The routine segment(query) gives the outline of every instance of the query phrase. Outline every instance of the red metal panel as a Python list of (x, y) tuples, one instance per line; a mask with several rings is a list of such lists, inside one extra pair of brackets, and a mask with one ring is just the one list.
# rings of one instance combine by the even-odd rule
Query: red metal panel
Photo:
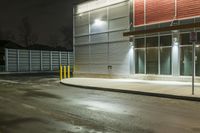
[(200, 16), (200, 0), (177, 0), (177, 18), (185, 18), (189, 17)]
[(135, 21), (135, 25), (143, 25), (144, 23), (144, 0), (135, 0), (135, 17), (134, 15)]
[(158, 22), (167, 21), (174, 19), (175, 15), (175, 1), (173, 0), (146, 0), (147, 4), (146, 2), (146, 10), (147, 14), (146, 19), (147, 24), (152, 23)]

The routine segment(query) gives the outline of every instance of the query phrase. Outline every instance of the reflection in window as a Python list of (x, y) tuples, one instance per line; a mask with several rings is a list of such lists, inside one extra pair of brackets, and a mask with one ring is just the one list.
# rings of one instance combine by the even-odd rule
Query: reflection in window
[(158, 37), (148, 37), (146, 40), (146, 46), (149, 47), (158, 47)]
[(170, 75), (171, 73), (171, 48), (160, 48), (160, 74), (163, 75)]
[(196, 71), (196, 76), (200, 76), (200, 46), (198, 45), (197, 44), (196, 51), (196, 67), (195, 65)]
[(160, 39), (160, 46), (172, 46), (172, 36), (170, 35), (166, 35), (168, 36), (161, 36)]
[(144, 48), (145, 46), (144, 38), (138, 38), (140, 39), (136, 39), (135, 42), (135, 48)]
[(197, 56), (196, 63), (196, 76), (200, 76), (200, 32), (198, 32), (197, 34), (197, 38), (198, 42), (197, 40), (196, 51), (196, 58)]
[(135, 51), (135, 55), (136, 63), (135, 61), (136, 67), (136, 73), (139, 74), (144, 74), (145, 72), (145, 60), (144, 62), (145, 58), (145, 50), (143, 49), (138, 49), (136, 50)]
[(158, 48), (148, 48), (146, 52), (146, 68), (147, 74), (158, 74)]
[(185, 76), (189, 76), (192, 75), (192, 47), (181, 47), (180, 50), (181, 54), (180, 59), (181, 57), (180, 62), (180, 71), (181, 75)]
[[(148, 37), (146, 40), (147, 49), (146, 52), (146, 70), (147, 74), (158, 74), (158, 42), (158, 37)], [(148, 48), (150, 47), (157, 47), (157, 48)]]
[(190, 41), (190, 34), (188, 33), (183, 33), (185, 34), (181, 34), (180, 37), (181, 41), (181, 45), (191, 45), (192, 43)]

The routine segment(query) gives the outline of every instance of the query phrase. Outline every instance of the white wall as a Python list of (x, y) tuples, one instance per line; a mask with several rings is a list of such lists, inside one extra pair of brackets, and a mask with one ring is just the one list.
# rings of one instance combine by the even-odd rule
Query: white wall
[[(104, 74), (123, 75), (130, 75), (130, 51), (131, 47), (130, 47), (128, 38), (123, 37), (123, 32), (129, 31), (129, 0), (98, 0), (84, 3), (75, 7), (74, 20), (74, 39), (75, 59), (76, 73)], [(112, 70), (108, 69), (108, 66), (112, 66)]]

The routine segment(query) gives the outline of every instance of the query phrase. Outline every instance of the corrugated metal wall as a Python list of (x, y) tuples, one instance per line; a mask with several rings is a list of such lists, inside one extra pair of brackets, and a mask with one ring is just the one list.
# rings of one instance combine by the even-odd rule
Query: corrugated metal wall
[(30, 72), (50, 71), (58, 71), (59, 69), (60, 64), (63, 65), (71, 65), (72, 69), (74, 65), (73, 56), (73, 52), (55, 51), (48, 51), (32, 50), (28, 50), (10, 49), (5, 49), (6, 59), (6, 71), (9, 72)]
[[(106, 7), (102, 7), (91, 11), (85, 12), (80, 13), (80, 12), (74, 14), (75, 29), (74, 30), (74, 38), (75, 58), (76, 72), (79, 73), (106, 74), (121, 75), (126, 75), (130, 74), (130, 60), (129, 53), (130, 47), (128, 38), (123, 38), (123, 32), (128, 31), (129, 29), (129, 1), (125, 0), (122, 0), (117, 2), (113, 5)], [(98, 5), (106, 3), (104, 1), (98, 1)], [(108, 69), (108, 66), (112, 66), (112, 69)], [(89, 1), (87, 6), (91, 6)], [(77, 6), (80, 8), (86, 6)], [(78, 12), (82, 9), (77, 9)], [(95, 1), (91, 3), (94, 4)], [(108, 2), (109, 0), (105, 0)]]
[(140, 26), (138, 25), (157, 23), (166, 21), (170, 21), (178, 19), (183, 19), (192, 17), (196, 17), (200, 16), (200, 1), (198, 0), (134, 0), (134, 12), (135, 26)]

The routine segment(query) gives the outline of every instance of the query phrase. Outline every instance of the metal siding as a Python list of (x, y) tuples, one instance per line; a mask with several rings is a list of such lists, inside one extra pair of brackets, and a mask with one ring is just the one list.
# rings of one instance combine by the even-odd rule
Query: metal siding
[(175, 17), (175, 1), (173, 0), (146, 0), (146, 22), (147, 24), (156, 22), (167, 21), (175, 19), (176, 15)]
[(135, 0), (135, 7), (134, 5), (135, 9), (135, 17), (134, 15), (135, 21), (135, 25), (143, 25), (144, 23), (144, 16), (145, 18), (144, 13), (145, 13), (144, 8), (144, 0)]
[(29, 67), (30, 69), (29, 59), (30, 61), (30, 57), (29, 54), (30, 56), (29, 52), (31, 51), (27, 50), (19, 50), (19, 71), (22, 72), (26, 72), (30, 71)]
[(17, 60), (18, 62), (17, 55), (17, 50), (15, 49), (8, 49), (8, 64), (7, 62), (8, 66), (8, 71), (11, 72), (16, 72), (17, 70), (18, 65)]
[(54, 71), (55, 71), (59, 70), (60, 63), (60, 59), (59, 52), (57, 51), (53, 51), (52, 54), (52, 66)]
[(115, 43), (110, 43), (109, 46), (110, 50), (109, 48), (109, 62), (110, 60), (109, 64), (112, 65), (112, 71), (111, 69), (112, 73), (111, 71), (112, 74), (127, 75), (130, 74), (129, 53), (130, 47), (128, 42), (117, 42)]
[(126, 18), (120, 18), (113, 20), (110, 21), (109, 24), (110, 25), (109, 30), (115, 30), (128, 29), (129, 27), (129, 17), (124, 17)]
[[(60, 58), (61, 60), (61, 65), (70, 65), (72, 69), (73, 68), (74, 62), (73, 52), (68, 52), (48, 51), (30, 50), (23, 50), (11, 49), (7, 49), (8, 53), (7, 54), (7, 61), (6, 63), (8, 67), (8, 72), (17, 72), (19, 69), (19, 72), (23, 72), (38, 71), (36, 72), (43, 71), (51, 71), (51, 54), (49, 53), (52, 53), (52, 66), (54, 71), (55, 71), (59, 70), (60, 62)], [(60, 56), (60, 52), (61, 54), (61, 59)]]
[(114, 19), (122, 17), (127, 17), (129, 13), (128, 9), (127, 11), (128, 7), (128, 4), (126, 3), (122, 3), (124, 4), (120, 4), (113, 6), (109, 7), (109, 19)]
[(107, 42), (108, 40), (108, 34), (106, 33), (102, 33), (104, 34), (99, 34), (91, 35), (91, 41), (92, 43), (97, 42)]
[(61, 52), (61, 64), (67, 66), (68, 64), (68, 52)]
[(123, 34), (126, 30), (122, 31), (118, 31), (112, 32), (109, 33), (109, 40), (110, 42), (115, 41), (122, 41), (123, 39), (123, 41), (127, 40), (128, 42), (129, 38), (128, 37), (124, 37)]
[(50, 63), (50, 51), (42, 51), (42, 67), (44, 71), (50, 71), (51, 68)]
[[(75, 42), (74, 47), (75, 45), (75, 60), (76, 72), (79, 73), (105, 74), (110, 74), (110, 71), (108, 69), (108, 65), (113, 65), (113, 70), (112, 74), (121, 74), (119, 75), (129, 74), (130, 70), (129, 59), (129, 53), (128, 46), (129, 39), (123, 37), (123, 32), (129, 29), (129, 5), (127, 0), (126, 2), (120, 3), (99, 9), (92, 10), (88, 12), (89, 16), (88, 20), (84, 20), (90, 22), (89, 27), (89, 33), (85, 35), (89, 37), (89, 41), (80, 41), (78, 36), (74, 36)], [(100, 25), (94, 22), (97, 19), (101, 21)], [(75, 25), (75, 33), (79, 27)], [(88, 7), (92, 6), (89, 1)], [(116, 3), (116, 0), (114, 1), (109, 1)]]
[(41, 51), (38, 51), (34, 50), (32, 51), (31, 52), (31, 70), (34, 71), (40, 71), (41, 69), (41, 63), (40, 65), (41, 61)]
[(177, 0), (177, 9), (178, 7), (177, 13), (177, 17), (180, 18), (185, 18), (189, 17), (200, 16), (200, 0)]

